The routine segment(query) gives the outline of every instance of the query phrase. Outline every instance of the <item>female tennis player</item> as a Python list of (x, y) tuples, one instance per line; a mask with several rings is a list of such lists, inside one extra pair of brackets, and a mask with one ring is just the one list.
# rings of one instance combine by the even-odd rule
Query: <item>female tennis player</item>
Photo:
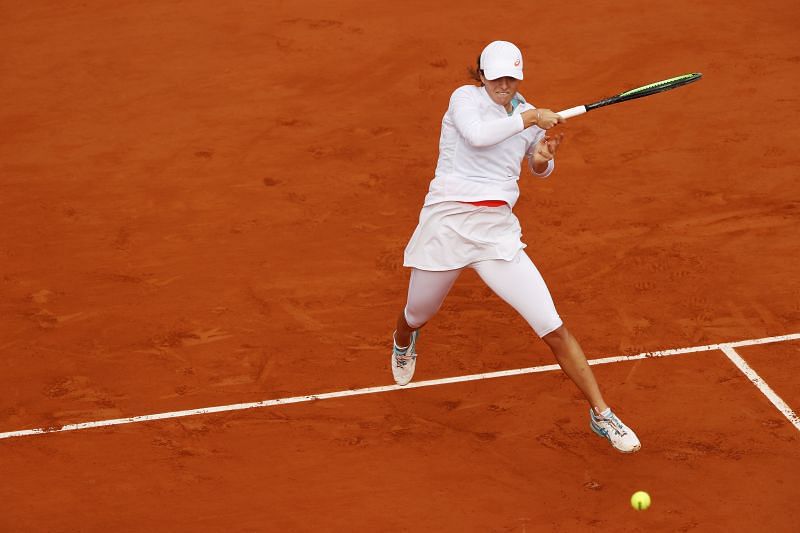
[(404, 386), (412, 380), (417, 357), (416, 348), (419, 330), (435, 315), (463, 268), (472, 268), (495, 293), (519, 312), (550, 348), (560, 366), (582, 392), (590, 405), (590, 428), (608, 441), (621, 452), (635, 452), (641, 448), (636, 434), (616, 416), (605, 401), (579, 343), (568, 331), (558, 314), (544, 280), (524, 250), (519, 222), (512, 210), (519, 196), (518, 182), (522, 160), (527, 156), (529, 169), (535, 176), (548, 177), (554, 169), (554, 158), (564, 134), (548, 135), (546, 131), (563, 122), (563, 118), (549, 109), (537, 109), (516, 92), (523, 77), (523, 59), (520, 50), (511, 42), (495, 41), (486, 46), (479, 58), (474, 80), (481, 85), (466, 85), (454, 90), (442, 121), (438, 163), (421, 211), (418, 224), (405, 250), (404, 266), (412, 268), (406, 306), (399, 316), (393, 338), (391, 364), (395, 382)]

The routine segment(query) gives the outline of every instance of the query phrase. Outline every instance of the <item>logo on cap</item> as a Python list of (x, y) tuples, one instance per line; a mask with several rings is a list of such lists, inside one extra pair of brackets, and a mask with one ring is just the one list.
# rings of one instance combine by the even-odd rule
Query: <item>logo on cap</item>
[(520, 58), (517, 58), (514, 63), (515, 68), (516, 67), (520, 65)]

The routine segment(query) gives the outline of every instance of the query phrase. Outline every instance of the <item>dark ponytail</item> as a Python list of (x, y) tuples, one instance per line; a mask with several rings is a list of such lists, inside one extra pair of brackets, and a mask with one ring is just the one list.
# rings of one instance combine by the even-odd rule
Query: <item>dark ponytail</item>
[(483, 75), (483, 71), (480, 67), (480, 55), (478, 55), (475, 67), (467, 67), (467, 72), (470, 78), (474, 81), (478, 83), (482, 86), (484, 85), (481, 79), (481, 75)]

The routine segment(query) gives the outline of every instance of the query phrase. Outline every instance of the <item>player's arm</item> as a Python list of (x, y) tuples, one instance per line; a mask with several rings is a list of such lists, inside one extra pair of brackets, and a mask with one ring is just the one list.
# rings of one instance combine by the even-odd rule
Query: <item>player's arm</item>
[(470, 145), (477, 147), (493, 146), (523, 131), (525, 127), (520, 115), (489, 120), (482, 120), (479, 102), (462, 87), (453, 93), (450, 103), (450, 112), (456, 129)]

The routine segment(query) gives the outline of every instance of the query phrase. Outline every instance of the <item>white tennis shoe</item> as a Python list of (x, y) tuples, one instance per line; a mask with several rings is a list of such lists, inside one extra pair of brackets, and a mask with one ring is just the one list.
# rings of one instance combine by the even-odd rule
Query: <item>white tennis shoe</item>
[(399, 348), (394, 340), (394, 333), (393, 336), (393, 345), (391, 363), (393, 376), (396, 383), (401, 386), (407, 385), (411, 380), (415, 371), (416, 355), (415, 347), (418, 331), (415, 331), (411, 334), (409, 346), (406, 348)]
[(635, 433), (628, 427), (610, 410), (606, 416), (599, 415), (590, 410), (590, 427), (596, 434), (609, 440), (613, 447), (623, 453), (632, 453), (637, 451), (641, 448), (641, 444)]

